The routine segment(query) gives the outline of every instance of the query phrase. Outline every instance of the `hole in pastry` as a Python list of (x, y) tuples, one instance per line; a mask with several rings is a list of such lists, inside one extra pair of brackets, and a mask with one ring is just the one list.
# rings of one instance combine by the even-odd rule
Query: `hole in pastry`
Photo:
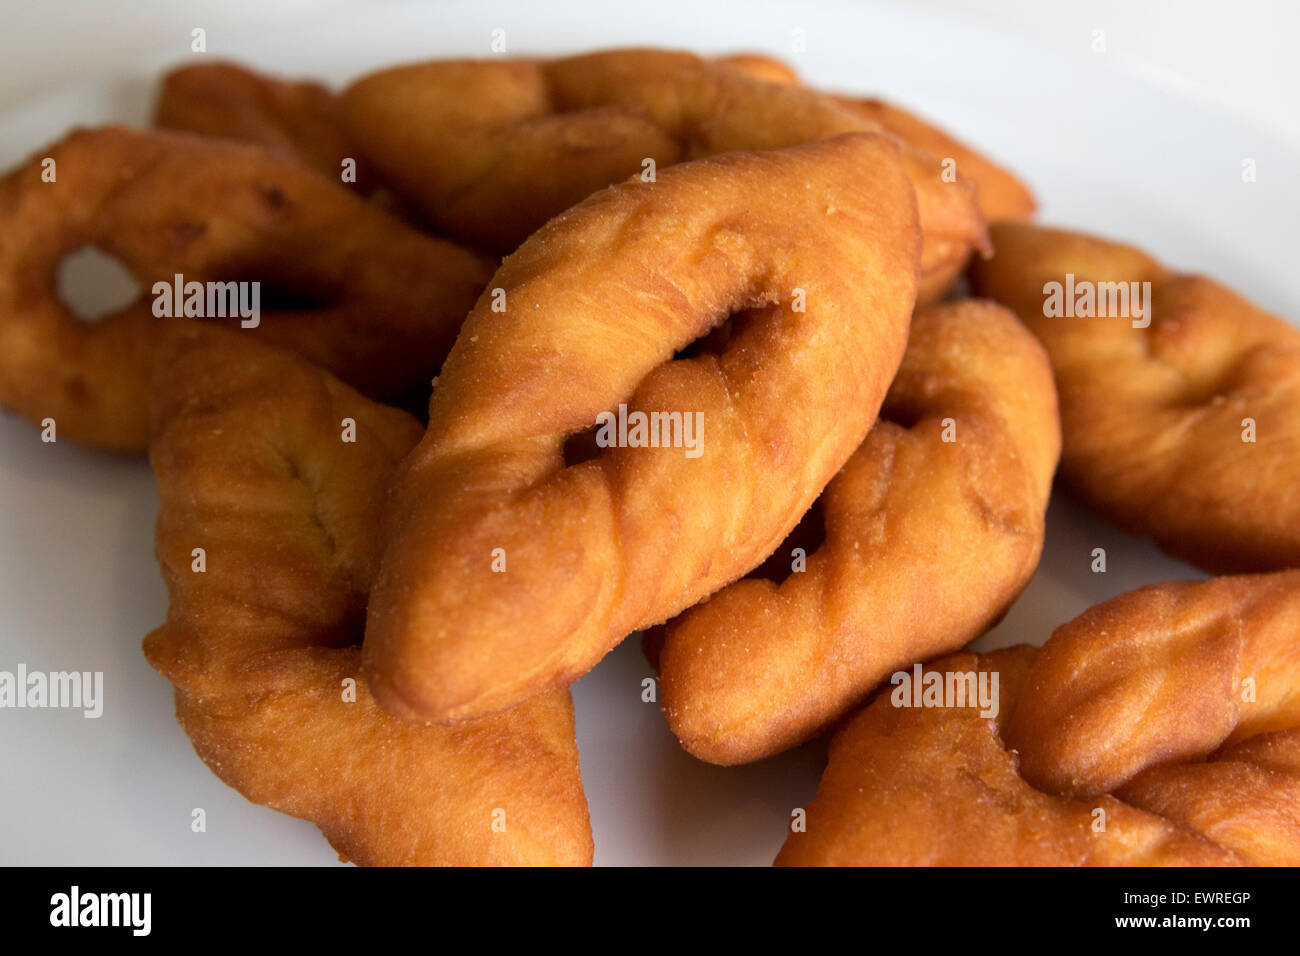
[(888, 396), (879, 413), (879, 421), (888, 422), (898, 426), (903, 429), (913, 429), (926, 415), (926, 410), (920, 402), (908, 403), (896, 400), (891, 401)]
[(732, 314), (712, 329), (675, 353), (674, 360), (695, 358), (705, 355), (720, 356), (731, 344), (733, 340), (740, 336), (749, 325), (769, 315), (772, 306), (741, 310)]
[(565, 442), (563, 448), (565, 467), (571, 467), (599, 457), (603, 450), (596, 442), (598, 426), (594, 425), (588, 429), (570, 436)]
[(673, 359), (690, 359), (705, 355), (720, 355), (726, 348), (733, 334), (736, 316), (732, 316), (704, 335), (698, 338), (674, 354)]
[(55, 281), (56, 293), (60, 301), (83, 321), (93, 323), (140, 300), (144, 287), (121, 261), (92, 245), (87, 245), (64, 256), (57, 267)]
[(365, 627), (367, 594), (363, 591), (354, 591), (346, 595), (346, 606), (338, 610), (339, 618), (328, 625), (317, 628), (310, 641), (311, 646), (329, 648), (360, 647), (363, 643)]
[(262, 314), (275, 311), (314, 311), (335, 306), (341, 297), (341, 287), (336, 277), (311, 275), (283, 264), (254, 266), (245, 269), (234, 263), (227, 263), (223, 273), (217, 276), (193, 277), (195, 281), (202, 281), (210, 288), (214, 282), (223, 284), (221, 293), (232, 308), (238, 302), (251, 303), (252, 283), (256, 282), (258, 310)]
[(319, 291), (303, 288), (286, 281), (275, 279), (261, 279), (259, 291), (259, 308), (263, 311), (307, 311), (325, 308), (332, 304), (331, 299)]
[(806, 561), (825, 541), (824, 513), (820, 496), (786, 538), (766, 560), (751, 572), (750, 576), (761, 578), (780, 584), (793, 573), (793, 549), (802, 548)]
[[(735, 338), (741, 334), (750, 324), (767, 316), (771, 307), (761, 307), (735, 312), (719, 324), (675, 353), (671, 360), (689, 360), (708, 355), (718, 356), (725, 352)], [(594, 425), (588, 429), (570, 436), (564, 444), (563, 451), (565, 466), (570, 467), (599, 457), (604, 450), (595, 443), (598, 426)]]
[(949, 302), (961, 299), (972, 298), (972, 291), (970, 282), (967, 276), (963, 273), (956, 278), (944, 295), (942, 301)]

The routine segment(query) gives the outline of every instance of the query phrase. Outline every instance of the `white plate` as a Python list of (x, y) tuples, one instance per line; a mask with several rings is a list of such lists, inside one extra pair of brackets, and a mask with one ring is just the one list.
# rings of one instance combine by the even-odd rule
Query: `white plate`
[[(762, 50), (790, 58), (813, 84), (883, 94), (930, 116), (1023, 173), (1040, 194), (1043, 219), (1132, 240), (1180, 268), (1205, 271), (1238, 287), (1262, 306), (1289, 317), (1300, 315), (1294, 276), (1300, 197), (1293, 180), (1300, 156), (1271, 137), (1105, 55), (1063, 56), (970, 23), (897, 8), (859, 5), (656, 0), (616, 14), (608, 3), (414, 5), (234, 37), (209, 35), (209, 58), (235, 57), (267, 70), (344, 80), (369, 68), (423, 57), (488, 55), (491, 29), (504, 27), (510, 53), (559, 52), (618, 45), (660, 45), (709, 51)], [(173, 717), (171, 688), (144, 663), (140, 638), (165, 617), (166, 597), (151, 555), (155, 496), (146, 462), (95, 454), (65, 442), (45, 446), (29, 424), (0, 415), (0, 669), (99, 670), (105, 673), (106, 704), (98, 721), (70, 711), (0, 710), (0, 864), (328, 864), (335, 857), (313, 826), (249, 803), (218, 781), (196, 757)], [(681, 752), (655, 706), (640, 701), (640, 680), (650, 672), (632, 639), (575, 686), (579, 741), (599, 864), (768, 864), (782, 843), (791, 810), (812, 799), (824, 754), (817, 743), (757, 765), (726, 770), (702, 764)], [(1202, 575), (1123, 535), (1058, 496), (1050, 511), (1046, 554), (1036, 579), (1005, 621), (979, 647), (1043, 641), (1053, 628), (1098, 601), (1150, 582)], [(0, 117), (0, 164), (8, 167), (76, 124), (144, 121), (159, 70), (191, 58), (180, 41), (176, 50), (97, 85), (64, 90)], [(1090, 573), (1092, 548), (1107, 548), (1109, 572)], [(1256, 160), (1258, 182), (1241, 182), (1241, 160)], [(207, 832), (190, 832), (191, 810), (206, 810)], [(806, 52), (791, 52), (794, 30), (805, 30)]]

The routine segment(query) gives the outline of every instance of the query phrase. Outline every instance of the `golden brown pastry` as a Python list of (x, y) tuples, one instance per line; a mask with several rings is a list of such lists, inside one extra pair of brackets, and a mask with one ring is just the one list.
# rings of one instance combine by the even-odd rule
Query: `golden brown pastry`
[(155, 106), (156, 127), (257, 143), (285, 152), (329, 179), (342, 183), (343, 163), (349, 158), (357, 164), (355, 189), (365, 195), (381, 185), (366, 165), (361, 147), (348, 132), (342, 120), (338, 97), (317, 82), (287, 80), (259, 73), (234, 63), (218, 61), (181, 67), (164, 75)]
[(145, 638), (145, 656), (175, 685), (177, 716), (200, 755), (220, 778), (253, 801), (315, 823), (344, 859), (376, 865), (589, 865), (592, 843), (575, 742), (572, 705), (565, 689), (541, 695), (511, 710), (450, 728), (400, 721), (379, 709), (359, 675), (361, 626), (380, 543), (375, 533), (393, 468), (420, 436), (419, 424), (404, 412), (375, 404), (313, 365), (233, 331), (170, 325), (153, 384), (151, 457), (160, 496), (156, 551), (171, 600), (166, 624)]
[[(845, 96), (833, 96), (838, 103), (877, 124), (915, 148), (942, 161), (953, 160), (956, 177), (971, 181), (983, 216), (990, 223), (1009, 220), (1017, 221), (1030, 218), (1037, 205), (1030, 189), (1011, 172), (917, 115), (880, 99)], [(716, 61), (740, 70), (757, 79), (781, 83), (800, 84), (800, 77), (789, 65), (779, 60), (756, 54), (736, 54)]]
[[(920, 684), (897, 682), (851, 720), (832, 740), (828, 766), (802, 832), (792, 832), (776, 861), (782, 865), (1300, 865), (1300, 644), (1300, 571), (1149, 586), (1093, 608), (1057, 630), (1041, 650), (1023, 645), (985, 655), (957, 654), (927, 666)], [(934, 700), (948, 706), (925, 706), (928, 682)], [(960, 706), (956, 691), (964, 685), (968, 706)], [(971, 690), (985, 698), (969, 707)]]
[[(607, 184), (649, 174), (648, 161), (653, 160), (656, 176), (673, 163), (733, 151), (777, 148), (819, 141), (850, 132), (881, 130), (879, 124), (815, 91), (787, 84), (767, 82), (736, 68), (685, 53), (657, 50), (616, 50), (551, 60), (509, 59), (434, 62), (394, 68), (361, 78), (343, 92), (343, 107), (351, 130), (392, 185), (448, 233), (481, 247), (507, 253), (547, 220)], [(919, 295), (923, 302), (941, 297), (974, 249), (985, 247), (985, 227), (968, 183), (945, 181), (939, 160), (909, 147), (901, 155), (916, 193), (924, 242)]]
[[(803, 147), (709, 158), (663, 170), (654, 184), (633, 181), (602, 191), (553, 220), (507, 259), (489, 286), (501, 290), (501, 312), (486, 295), (469, 317), (433, 391), (427, 435), (400, 469), (387, 519), (387, 546), (368, 612), (363, 664), (373, 692), (392, 712), (441, 722), (480, 715), (577, 679), (632, 630), (661, 622), (751, 569), (780, 542), (866, 435), (903, 352), (913, 298), (919, 238), (914, 201), (893, 140), (877, 134), (856, 134)], [(672, 358), (734, 315), (730, 340), (719, 350)], [(595, 429), (599, 455), (566, 463), (566, 440)]]
[(1262, 571), (1300, 566), (1300, 330), (1252, 305), (1231, 290), (1205, 277), (1174, 273), (1134, 248), (1065, 231), (1002, 223), (995, 227), (996, 256), (972, 271), (974, 291), (1010, 306), (1042, 341), (1053, 364), (1060, 398), (1063, 435), (1062, 474), (1069, 487), (1100, 513), (1131, 532), (1151, 536), (1170, 553), (1212, 571)]
[(762, 54), (752, 53), (739, 53), (714, 58), (714, 63), (737, 69), (756, 79), (772, 82), (798, 85), (801, 81), (797, 72), (787, 63), (779, 59)]
[(1033, 215), (1037, 204), (1029, 187), (1010, 171), (921, 117), (880, 99), (853, 97), (837, 97), (838, 101), (855, 112), (875, 122), (913, 147), (944, 162), (952, 160), (957, 181), (969, 181), (972, 185), (982, 214), (989, 223), (1027, 220)]
[[(883, 680), (900, 667), (958, 649), (996, 623), (1032, 577), (1042, 547), (1045, 511), (1060, 447), (1055, 391), (1044, 351), (1009, 311), (987, 302), (963, 300), (917, 312), (902, 364), (882, 407), (881, 418), (819, 500), (825, 543), (788, 541), (772, 555), (783, 581), (753, 575), (718, 592), (647, 637), (665, 641), (659, 660), (664, 708), (672, 729), (689, 753), (716, 764), (744, 763), (774, 754), (820, 733), (858, 705)], [(791, 574), (793, 548), (802, 544), (807, 567)]]
[[(0, 403), (34, 422), (54, 418), (58, 436), (119, 451), (143, 451), (147, 436), (150, 357), (164, 321), (154, 310), (175, 316), (189, 301), (196, 282), (203, 315), (224, 307), (225, 325), (251, 323), (241, 333), (293, 349), (374, 397), (405, 401), (424, 396), (466, 313), (491, 273), (492, 262), (455, 244), (421, 235), (297, 163), (257, 147), (176, 133), (109, 127), (73, 132), (0, 180)], [(56, 295), (56, 270), (64, 256), (89, 245), (118, 258), (144, 286), (140, 300), (92, 324), (81, 321)], [(249, 309), (235, 317), (232, 290)]]

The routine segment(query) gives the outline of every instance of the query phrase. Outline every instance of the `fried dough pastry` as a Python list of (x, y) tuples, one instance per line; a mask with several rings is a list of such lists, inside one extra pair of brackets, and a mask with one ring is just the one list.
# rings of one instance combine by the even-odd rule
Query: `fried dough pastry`
[[(1036, 202), (1030, 189), (1011, 172), (934, 125), (912, 113), (879, 99), (834, 95), (836, 102), (873, 122), (915, 148), (941, 160), (953, 159), (958, 180), (965, 178), (972, 184), (982, 214), (988, 223), (1028, 220), (1036, 210)], [(756, 54), (739, 54), (721, 58), (717, 62), (742, 71), (757, 79), (778, 83), (797, 84), (801, 82), (797, 73), (782, 61)]]
[(1058, 629), (1041, 650), (1023, 645), (985, 655), (957, 654), (925, 668), (938, 674), (998, 673), (999, 715), (990, 720), (973, 707), (896, 707), (887, 691), (850, 721), (832, 740), (829, 763), (802, 833), (792, 833), (776, 861), (781, 865), (1300, 865), (1300, 614), (1300, 571), (1150, 586), (1099, 605)]
[(341, 162), (351, 157), (358, 165), (355, 189), (366, 195), (379, 185), (377, 177), (369, 173), (360, 147), (343, 124), (338, 98), (323, 85), (309, 81), (291, 81), (261, 74), (233, 63), (219, 62), (185, 66), (164, 75), (155, 107), (156, 127), (257, 143), (285, 152), (328, 178), (341, 182)]
[[(674, 163), (725, 152), (788, 147), (859, 131), (880, 132), (879, 124), (810, 89), (757, 79), (745, 71), (686, 53), (652, 50), (619, 50), (551, 60), (440, 61), (390, 69), (361, 78), (342, 92), (344, 114), (353, 132), (392, 185), (450, 234), (481, 247), (508, 253), (548, 219), (606, 185), (646, 173), (645, 161), (653, 159), (659, 172)], [(973, 248), (986, 248), (985, 226), (968, 184), (944, 181), (939, 160), (909, 147), (901, 155), (916, 190), (923, 242), (919, 297), (926, 302), (943, 296)]]
[(1037, 203), (1028, 186), (1008, 170), (933, 124), (904, 109), (879, 99), (841, 96), (836, 100), (858, 114), (871, 120), (917, 149), (942, 160), (953, 159), (958, 182), (965, 180), (971, 183), (982, 214), (989, 223), (1027, 220), (1033, 216)]
[[(1044, 351), (1010, 312), (991, 303), (963, 300), (921, 311), (913, 319), (907, 350), (876, 425), (819, 500), (826, 540), (806, 557), (806, 569), (775, 582), (755, 575), (722, 589), (646, 638), (652, 655), (655, 641), (664, 641), (659, 663), (665, 714), (686, 751), (708, 762), (737, 765), (777, 753), (827, 729), (898, 668), (960, 648), (996, 623), (1030, 580), (1041, 552), (1046, 508), (1060, 445), (1055, 391)], [(773, 555), (789, 572), (792, 552), (788, 544)]]
[[(400, 470), (387, 518), (388, 542), (367, 615), (363, 669), (380, 704), (404, 715), (443, 722), (487, 713), (580, 677), (629, 632), (664, 620), (751, 569), (779, 543), (867, 434), (903, 353), (913, 298), (919, 237), (914, 200), (893, 140), (881, 134), (857, 134), (802, 147), (708, 158), (663, 170), (655, 183), (632, 181), (599, 192), (549, 223), (507, 260), (489, 285), (502, 291), (503, 313), (486, 296), (470, 315), (434, 389), (427, 434)], [(565, 443), (616, 410), (660, 417), (660, 447), (610, 439), (598, 456), (566, 466)], [(730, 340), (722, 350), (673, 361), (672, 357), (736, 313)], [(686, 422), (698, 428), (695, 454), (685, 444)]]
[[(372, 402), (300, 358), (226, 331), (186, 324), (173, 325), (159, 356), (152, 413), (150, 456), (158, 484), (157, 556), (171, 597), (167, 622), (144, 640), (148, 661), (175, 684), (177, 717), (210, 769), (250, 800), (315, 823), (344, 859), (380, 865), (590, 864), (593, 846), (579, 772), (571, 702), (567, 690), (541, 695), (512, 710), (450, 728), (403, 722), (382, 712), (359, 677), (361, 632), (367, 593), (378, 556), (377, 528), (386, 490), (398, 460), (415, 444), (422, 430), (412, 416)], [(195, 548), (203, 548), (206, 571), (195, 572)], [(355, 442), (342, 440), (345, 421), (354, 422)]]
[(784, 61), (763, 54), (749, 53), (742, 53), (717, 57), (712, 62), (739, 70), (756, 79), (770, 82), (800, 85), (801, 81), (797, 71)]
[[(240, 332), (295, 350), (373, 397), (405, 401), (424, 396), (468, 309), (491, 274), (492, 262), (457, 245), (421, 235), (294, 162), (257, 147), (176, 133), (110, 127), (75, 132), (0, 180), (0, 397), (0, 403), (35, 422), (55, 418), (59, 436), (122, 452), (143, 450), (147, 442), (149, 359), (160, 333), (150, 291), (155, 282), (261, 282), (260, 324)], [(117, 257), (144, 286), (141, 300), (92, 324), (82, 321), (57, 297), (56, 271), (64, 256), (90, 245)], [(56, 181), (42, 181), (46, 158), (55, 162)]]
[[(1205, 277), (1173, 273), (1137, 249), (1069, 232), (1006, 223), (995, 227), (996, 257), (972, 270), (975, 291), (1010, 306), (1042, 341), (1052, 361), (1060, 395), (1064, 445), (1061, 472), (1071, 489), (1101, 514), (1130, 532), (1152, 536), (1166, 551), (1211, 571), (1266, 571), (1300, 566), (1300, 353), (1300, 330), (1252, 305), (1227, 288)], [(1073, 287), (1077, 298), (1058, 316), (1046, 316), (1049, 284), (1056, 282), (1064, 299)], [(1149, 301), (1142, 316), (1132, 302), (1143, 297), (1142, 283), (1149, 283)], [(1111, 314), (1084, 318), (1087, 311)]]

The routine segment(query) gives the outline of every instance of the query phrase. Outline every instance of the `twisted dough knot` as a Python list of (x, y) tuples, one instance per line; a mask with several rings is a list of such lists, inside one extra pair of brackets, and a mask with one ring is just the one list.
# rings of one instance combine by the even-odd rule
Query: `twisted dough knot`
[(987, 720), (973, 707), (900, 708), (884, 693), (837, 734), (816, 801), (809, 809), (806, 833), (792, 834), (777, 861), (784, 864), (1125, 865), (1300, 864), (1300, 659), (1295, 638), (1300, 631), (1300, 571), (1150, 586), (1097, 606), (1057, 630), (1041, 650), (1022, 646), (983, 655), (958, 654), (926, 668), (936, 674), (998, 674), (999, 717)]
[[(314, 365), (234, 332), (190, 326), (179, 329), (163, 344), (153, 385), (151, 460), (160, 494), (155, 549), (170, 598), (167, 622), (144, 640), (145, 656), (174, 684), (177, 715), (198, 753), (219, 777), (251, 800), (316, 823), (343, 858), (376, 865), (588, 864), (592, 855), (591, 833), (579, 775), (572, 709), (567, 690), (539, 696), (514, 709), (450, 728), (401, 721), (381, 711), (359, 677), (362, 618), (378, 550), (374, 533), (395, 464), (417, 441), (421, 428), (409, 414), (370, 402)], [(343, 420), (352, 419), (355, 441), (342, 441)], [(203, 548), (204, 570), (195, 571), (195, 548)], [(497, 812), (505, 827), (492, 829)]]
[[(1059, 448), (1059, 429), (1050, 368), (1042, 349), (1011, 313), (991, 303), (966, 300), (921, 311), (914, 317), (906, 353), (874, 429), (826, 489), (822, 502), (826, 541), (807, 557), (806, 567), (777, 584), (755, 576), (724, 588), (647, 638), (664, 640), (660, 664), (665, 714), (688, 752), (717, 764), (743, 763), (779, 752), (825, 730), (899, 667), (965, 646), (1002, 616), (1035, 572), (1042, 545), (1046, 507)], [(790, 565), (790, 550), (779, 548), (773, 557)]]
[[(877, 121), (823, 94), (791, 84), (768, 82), (737, 68), (684, 53), (655, 50), (619, 50), (550, 60), (439, 61), (389, 69), (359, 79), (342, 93), (345, 121), (389, 181), (445, 230), (476, 245), (507, 253), (550, 218), (608, 184), (646, 173), (645, 160), (653, 160), (659, 170), (678, 162), (726, 152), (773, 149), (822, 141), (848, 133), (885, 131)], [(987, 250), (984, 222), (967, 180), (950, 181), (938, 159), (905, 145), (901, 158), (916, 192), (923, 239), (919, 297), (925, 302), (940, 297), (975, 248)]]
[(290, 81), (262, 75), (234, 63), (212, 62), (181, 67), (164, 75), (153, 114), (156, 127), (259, 143), (290, 155), (328, 178), (339, 180), (343, 161), (350, 158), (359, 165), (353, 189), (368, 195), (380, 185), (366, 165), (363, 149), (347, 131), (342, 119), (338, 98), (323, 85), (309, 81)]
[[(1035, 211), (1036, 201), (1027, 186), (1008, 170), (915, 114), (879, 99), (833, 95), (834, 102), (872, 122), (914, 148), (933, 157), (953, 161), (955, 176), (971, 184), (980, 209), (987, 223), (1027, 220)], [(716, 62), (742, 71), (757, 79), (775, 83), (800, 84), (800, 78), (788, 64), (762, 55), (739, 54), (719, 58)]]
[[(490, 711), (580, 676), (632, 630), (661, 622), (756, 565), (788, 532), (865, 436), (902, 355), (914, 294), (918, 235), (913, 197), (890, 139), (870, 133), (785, 150), (710, 158), (665, 170), (654, 183), (629, 182), (600, 192), (546, 225), (506, 261), (490, 285), (504, 291), (505, 313), (486, 294), (469, 316), (431, 397), (429, 429), (394, 485), (386, 549), (368, 611), (364, 661), (373, 692), (387, 707), (425, 719), (452, 720)], [(591, 460), (565, 467), (564, 441), (622, 402), (632, 411), (698, 414), (702, 423), (701, 455), (689, 458), (681, 448), (613, 447)], [(670, 360), (733, 313), (741, 313), (723, 351)]]
[[(1067, 232), (1005, 223), (993, 229), (997, 256), (972, 270), (973, 289), (1011, 307), (1043, 343), (1052, 362), (1060, 395), (1063, 438), (1062, 477), (1090, 506), (1129, 531), (1152, 536), (1166, 551), (1212, 571), (1268, 571), (1300, 566), (1300, 356), (1300, 331), (1208, 278), (1172, 273), (1135, 248)], [(1075, 289), (1073, 301), (1049, 303), (1049, 287), (1067, 297)]]
[[(424, 389), (453, 340), (461, 318), (490, 274), (490, 263), (461, 247), (417, 233), (296, 163), (256, 147), (178, 134), (111, 128), (75, 132), (0, 180), (0, 370), (0, 402), (31, 420), (54, 417), (62, 436), (112, 449), (141, 450), (147, 441), (149, 367), (162, 325), (147, 297), (91, 325), (81, 321), (56, 295), (56, 270), (65, 255), (89, 244), (119, 258), (148, 291), (157, 282), (258, 281), (266, 284), (267, 305), (257, 326), (241, 332), (296, 351), (373, 396), (407, 400)], [(272, 293), (284, 289), (307, 302), (278, 306)], [(56, 181), (42, 182), (43, 159), (54, 159)]]

